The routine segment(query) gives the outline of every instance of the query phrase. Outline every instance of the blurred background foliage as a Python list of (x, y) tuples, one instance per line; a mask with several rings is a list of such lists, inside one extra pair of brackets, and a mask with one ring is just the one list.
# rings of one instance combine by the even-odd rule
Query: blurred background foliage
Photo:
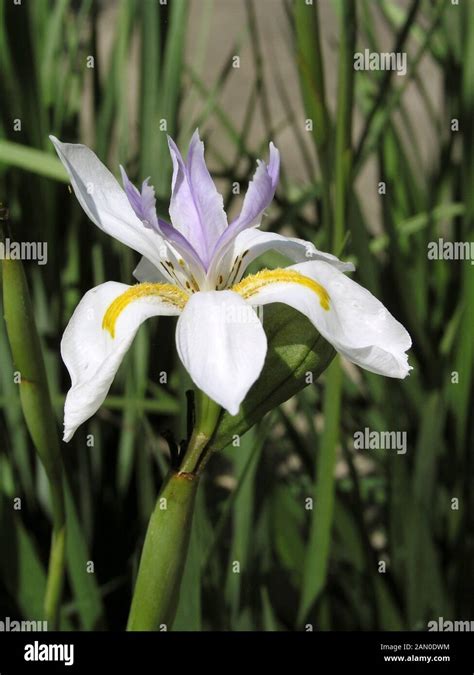
[[(307, 4), (305, 0), (103, 0), (0, 0), (0, 200), (9, 207), (14, 239), (21, 241), (48, 241), (48, 264), (25, 263), (59, 428), (69, 379), (59, 356), (60, 336), (82, 294), (91, 287), (110, 279), (130, 283), (137, 256), (90, 224), (73, 196), (47, 137), (52, 132), (62, 140), (87, 143), (116, 174), (120, 161), (137, 181), (149, 176), (157, 189), (161, 214), (166, 215), (172, 169), (166, 146), (166, 130), (184, 149), (194, 128), (200, 126), (210, 166), (232, 214), (241, 200), (232, 189), (235, 180), (244, 188), (272, 139), (282, 152), (282, 181), (263, 227), (304, 238), (357, 263), (356, 279), (372, 291), (410, 331), (414, 344), (409, 357), (414, 369), (406, 381), (387, 380), (337, 361), (322, 378), (266, 417), (234, 446), (214, 454), (201, 486), (175, 629), (296, 630), (310, 624), (316, 629), (424, 629), (430, 619), (473, 619), (474, 567), (473, 416), (474, 271), (468, 261), (433, 261), (427, 259), (427, 243), (439, 239), (469, 241), (474, 237), (474, 3), (470, 0), (322, 0)], [(142, 327), (102, 408), (63, 449), (67, 478), (67, 579), (61, 620), (63, 628), (123, 629), (146, 525), (168, 463), (168, 447), (161, 434), (170, 429), (178, 440), (185, 436), (185, 393), (190, 385), (173, 349), (173, 320), (159, 319)], [(25, 428), (5, 328), (0, 321), (0, 616), (40, 618), (50, 533), (48, 485)], [(353, 52), (365, 50), (408, 52), (408, 73), (402, 77), (390, 71), (353, 71)], [(354, 449), (354, 432), (366, 429), (407, 432), (408, 452)], [(281, 259), (269, 253), (258, 264), (273, 267)], [(22, 509), (13, 510), (13, 497), (21, 497)], [(94, 574), (86, 572), (86, 561), (94, 561)]]

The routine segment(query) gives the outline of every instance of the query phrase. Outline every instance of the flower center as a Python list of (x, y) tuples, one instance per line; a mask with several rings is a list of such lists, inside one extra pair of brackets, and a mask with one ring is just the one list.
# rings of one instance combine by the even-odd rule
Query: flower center
[(147, 297), (158, 297), (162, 302), (169, 303), (182, 310), (186, 304), (189, 298), (188, 294), (183, 291), (176, 286), (171, 284), (161, 283), (150, 283), (146, 282), (134, 286), (130, 288), (113, 300), (105, 312), (102, 323), (102, 328), (108, 331), (112, 338), (115, 338), (115, 328), (117, 319), (126, 307), (135, 300)]
[(327, 312), (330, 308), (330, 298), (326, 289), (316, 281), (294, 270), (282, 269), (269, 270), (265, 269), (253, 275), (249, 275), (233, 286), (231, 290), (238, 293), (245, 299), (246, 299), (257, 293), (262, 287), (275, 283), (295, 283), (310, 289), (318, 295), (321, 307)]

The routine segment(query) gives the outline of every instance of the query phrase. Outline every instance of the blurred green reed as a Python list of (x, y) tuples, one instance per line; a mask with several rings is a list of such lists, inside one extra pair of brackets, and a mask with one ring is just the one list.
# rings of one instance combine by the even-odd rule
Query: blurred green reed
[[(58, 629), (65, 569), (66, 529), (66, 515), (63, 485), (63, 467), (57, 432), (55, 428), (55, 419), (46, 374), (41, 345), (35, 323), (33, 308), (26, 278), (21, 260), (6, 259), (2, 261), (2, 281), (4, 318), (15, 371), (11, 370), (10, 375), (18, 385), (24, 420), (47, 477), (50, 495), (53, 526), (47, 578), (44, 601), (44, 617), (51, 629)], [(8, 209), (1, 209), (2, 217), (0, 237), (1, 242), (12, 236), (8, 224)]]
[[(246, 184), (270, 139), (291, 138), (307, 173), (304, 183), (296, 184), (283, 158), (282, 183), (265, 225), (276, 231), (291, 224), (295, 234), (356, 262), (356, 276), (407, 326), (415, 342), (409, 358), (414, 369), (406, 382), (392, 381), (334, 363), (324, 376), (264, 419), (233, 446), (216, 453), (201, 484), (175, 628), (249, 630), (424, 628), (431, 618), (472, 618), (474, 545), (472, 473), (473, 405), (474, 279), (469, 262), (428, 261), (427, 243), (439, 239), (469, 241), (474, 237), (474, 4), (467, 2), (378, 0), (294, 2), (226, 0), (244, 9), (212, 78), (202, 71), (216, 0), (200, 1), (199, 21), (190, 26), (187, 1), (122, 0), (106, 5), (116, 13), (104, 23), (103, 4), (92, 0), (26, 0), (19, 6), (0, 0), (0, 200), (10, 208), (13, 236), (20, 241), (48, 241), (48, 265), (25, 264), (59, 431), (68, 378), (59, 356), (59, 337), (84, 291), (110, 278), (129, 283), (137, 256), (90, 225), (67, 188), (63, 170), (53, 154), (47, 136), (89, 143), (111, 168), (123, 162), (135, 180), (150, 176), (157, 187), (159, 209), (165, 216), (171, 169), (162, 125), (183, 144), (199, 123), (228, 206), (233, 203), (232, 180)], [(66, 474), (67, 580), (61, 615), (62, 628), (124, 628), (145, 529), (168, 463), (162, 432), (171, 430), (177, 442), (185, 437), (185, 380), (174, 350), (171, 320), (155, 320), (142, 328), (101, 410), (62, 451)], [(23, 423), (4, 323), (0, 321), (0, 615), (36, 618), (41, 615), (49, 544), (49, 490)], [(364, 429), (408, 431), (408, 454), (353, 452), (353, 433)], [(352, 52), (366, 47), (378, 51), (408, 51), (408, 75), (352, 69)], [(232, 58), (248, 48), (247, 108), (241, 124), (222, 103), (223, 90), (232, 86)], [(297, 71), (305, 110), (304, 119), (271, 55), (282, 49)], [(282, 7), (290, 39), (277, 45), (263, 42), (263, 22), (276, 4)], [(417, 114), (437, 140), (429, 165), (423, 158), (413, 113), (406, 108), (409, 97), (417, 97)], [(329, 4), (337, 27), (337, 42), (327, 41), (321, 15)], [(374, 234), (366, 216), (370, 199), (380, 207), (380, 229)], [(440, 84), (440, 101), (435, 100), (423, 67), (427, 62)], [(362, 171), (374, 172), (372, 195), (357, 188)], [(254, 146), (250, 133), (263, 117), (265, 130)], [(106, 58), (101, 47), (107, 22), (112, 52)], [(337, 80), (337, 104), (330, 105), (329, 88)], [(182, 103), (188, 96), (194, 102), (184, 120)], [(270, 253), (261, 262), (269, 267), (280, 260)], [(11, 508), (14, 496), (22, 496), (22, 511)], [(387, 195), (377, 195), (377, 182), (386, 181)], [(129, 100), (133, 99), (137, 124), (132, 124)], [(226, 140), (225, 148), (216, 143), (214, 129)], [(331, 70), (328, 48), (333, 50), (337, 66)], [(276, 114), (275, 94), (286, 114)], [(459, 119), (459, 131), (451, 132), (451, 119)], [(269, 77), (274, 78), (277, 94), (269, 92)], [(313, 131), (306, 132), (305, 119), (313, 119)], [(314, 509), (304, 508), (311, 496)], [(92, 54), (95, 68), (86, 67)]]

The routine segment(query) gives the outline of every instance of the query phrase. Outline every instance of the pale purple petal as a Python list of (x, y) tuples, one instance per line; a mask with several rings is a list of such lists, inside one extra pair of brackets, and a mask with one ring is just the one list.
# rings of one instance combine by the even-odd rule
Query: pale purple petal
[(166, 240), (170, 242), (187, 262), (191, 264), (191, 261), (201, 269), (204, 275), (207, 268), (199, 254), (185, 237), (171, 225), (162, 219), (159, 219), (159, 230)]
[(136, 215), (143, 223), (145, 227), (150, 227), (158, 232), (170, 242), (187, 262), (192, 262), (205, 272), (204, 264), (199, 255), (193, 247), (181, 233), (164, 220), (158, 217), (156, 213), (156, 201), (154, 188), (147, 183), (149, 179), (143, 180), (141, 193), (133, 184), (129, 179), (123, 167), (120, 166), (125, 192)]
[(148, 184), (149, 178), (143, 181), (141, 193), (129, 179), (123, 167), (120, 165), (120, 169), (125, 192), (134, 211), (138, 218), (142, 221), (145, 226), (154, 229), (158, 229), (158, 220), (156, 212), (156, 201), (154, 187)]
[(227, 227), (227, 219), (224, 209), (222, 196), (218, 192), (207, 168), (204, 157), (204, 144), (200, 139), (198, 131), (196, 129), (191, 140), (187, 160), (188, 179), (206, 240), (207, 249), (209, 254), (222, 233)]
[(269, 147), (269, 155), (268, 172), (271, 178), (273, 187), (273, 191), (275, 192), (279, 180), (280, 164), (280, 155), (278, 149), (274, 146), (273, 142), (270, 142)]
[(205, 240), (202, 226), (188, 179), (187, 174), (186, 166), (180, 152), (173, 140), (168, 136), (168, 143), (173, 165), (172, 186), (172, 192), (169, 211), (174, 228), (180, 232), (193, 246), (199, 253), (205, 257)]
[(273, 199), (278, 182), (280, 163), (279, 152), (272, 142), (270, 144), (269, 161), (268, 165), (258, 159), (258, 166), (253, 178), (249, 185), (239, 217), (231, 223), (221, 236), (215, 245), (212, 257), (220, 256), (233, 239), (244, 229), (260, 225), (263, 214)]
[(223, 201), (216, 189), (204, 161), (204, 147), (196, 130), (191, 141), (186, 165), (174, 141), (168, 136), (168, 143), (173, 164), (172, 193), (169, 211), (174, 228), (184, 236), (197, 252), (207, 266), (214, 245), (227, 226), (227, 221), (223, 207)]
[(264, 211), (269, 205), (273, 199), (278, 182), (280, 162), (279, 152), (272, 142), (270, 143), (269, 162), (267, 166), (262, 160), (258, 160), (258, 166), (253, 178), (249, 185), (239, 217), (231, 223), (230, 228), (240, 231), (246, 228), (259, 224)]

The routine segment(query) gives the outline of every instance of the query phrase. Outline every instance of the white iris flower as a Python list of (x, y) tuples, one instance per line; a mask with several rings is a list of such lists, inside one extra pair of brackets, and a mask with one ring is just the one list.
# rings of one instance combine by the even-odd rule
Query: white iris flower
[[(196, 386), (234, 416), (262, 369), (267, 351), (267, 338), (254, 308), (270, 303), (285, 303), (303, 313), (340, 354), (369, 371), (390, 377), (404, 378), (410, 370), (406, 353), (412, 342), (406, 330), (371, 293), (346, 276), (353, 266), (315, 248), (311, 242), (258, 230), (265, 210), (273, 199), (279, 176), (279, 151), (270, 143), (269, 163), (259, 162), (238, 218), (228, 224), (222, 201), (204, 161), (204, 147), (196, 131), (191, 141), (186, 163), (171, 138), (169, 144), (173, 167), (170, 213), (171, 224), (157, 217), (154, 190), (145, 180), (140, 191), (131, 184), (122, 168), (123, 188), (92, 151), (83, 145), (63, 143), (50, 137), (67, 171), (76, 195), (86, 214), (99, 228), (144, 256), (133, 273), (139, 283), (131, 286), (111, 280), (87, 292), (73, 314), (62, 339), (61, 353), (72, 380), (65, 404), (64, 441), (69, 441), (80, 424), (92, 416), (104, 401), (114, 377), (142, 322), (155, 315), (177, 315), (176, 344), (180, 358)], [(244, 276), (248, 264), (268, 249), (275, 249), (297, 264)]]

